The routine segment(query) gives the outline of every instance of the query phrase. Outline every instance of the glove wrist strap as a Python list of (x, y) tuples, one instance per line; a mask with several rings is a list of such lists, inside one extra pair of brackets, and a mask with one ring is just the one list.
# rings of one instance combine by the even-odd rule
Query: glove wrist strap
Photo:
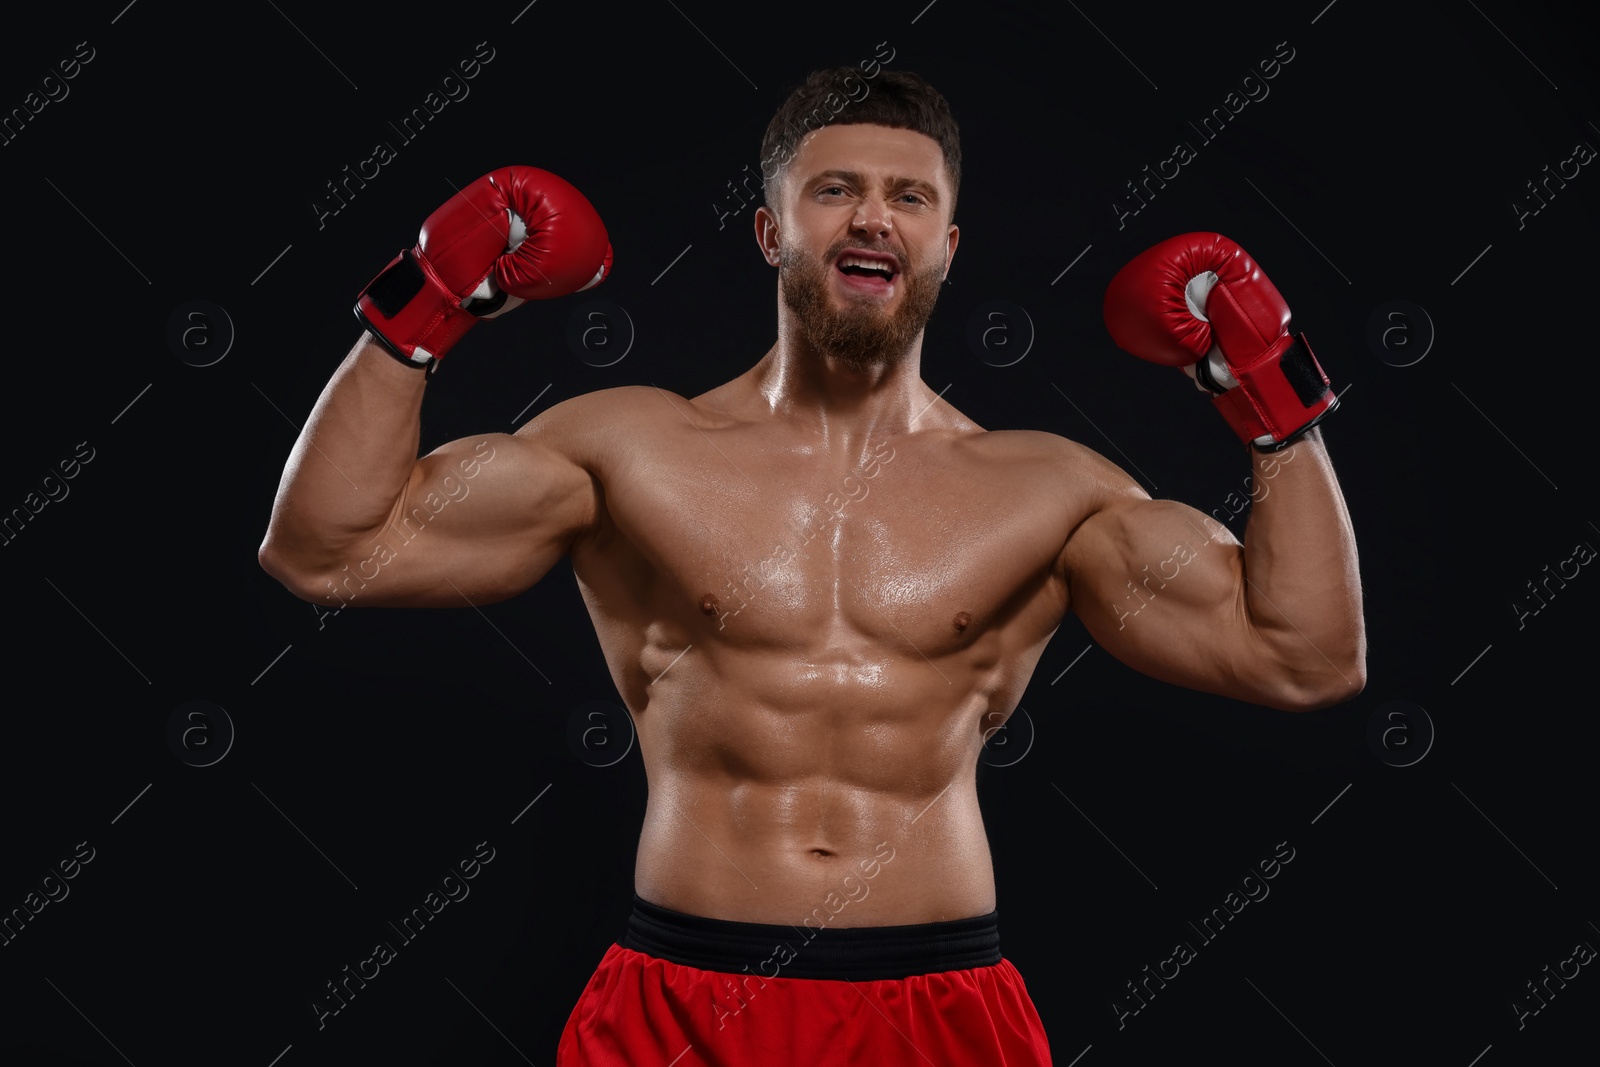
[(426, 262), (411, 250), (402, 251), (364, 290), (353, 309), (358, 319), (376, 336), (384, 348), (402, 363), (429, 371), (476, 322), (479, 316), (463, 307), (460, 300), (442, 282)]
[(1285, 335), (1254, 358), (1242, 363), (1229, 362), (1229, 369), (1240, 384), (1214, 397), (1214, 403), (1243, 443), (1256, 443), (1265, 450), (1276, 450), (1297, 439), (1336, 407), (1338, 401), (1304, 334)]

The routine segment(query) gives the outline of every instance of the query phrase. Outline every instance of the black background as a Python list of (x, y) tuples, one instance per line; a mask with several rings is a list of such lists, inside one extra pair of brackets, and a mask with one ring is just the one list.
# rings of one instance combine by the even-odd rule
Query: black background
[[(626, 309), (634, 343), (614, 366), (591, 367), (564, 340), (578, 298), (525, 308), (468, 336), (427, 390), (423, 446), (513, 426), (561, 399), (608, 385), (652, 382), (689, 396), (743, 371), (774, 338), (774, 279), (752, 243), (749, 207), (718, 221), (779, 100), (810, 68), (892, 55), (942, 88), (963, 124), (962, 246), (923, 347), (924, 380), (985, 427), (1050, 429), (1104, 451), (1158, 495), (1216, 510), (1249, 472), (1233, 436), (1181, 376), (1118, 353), (1100, 324), (1099, 297), (1118, 266), (1168, 235), (1207, 228), (1238, 239), (1270, 273), (1345, 399), (1325, 430), (1360, 540), (1370, 646), (1367, 690), (1344, 707), (1295, 716), (1171, 688), (1123, 668), (1066, 620), (1021, 703), (1037, 735), (1021, 761), (979, 770), (1007, 952), (1026, 978), (1061, 1064), (1139, 1064), (1205, 1057), (1286, 1064), (1554, 1062), (1566, 1046), (1590, 1058), (1600, 978), (1586, 968), (1520, 1028), (1511, 1002), (1583, 941), (1600, 946), (1593, 857), (1593, 623), (1600, 583), (1585, 567), (1518, 628), (1527, 583), (1600, 539), (1588, 429), (1597, 176), (1591, 163), (1518, 225), (1524, 183), (1599, 140), (1592, 31), (1575, 7), (1538, 3), (1229, 5), (892, 3), (858, 7), (518, 2), (403, 13), (279, 2), (229, 8), (112, 2), (7, 15), (0, 108), (9, 113), (85, 40), (95, 57), (0, 150), (8, 212), (7, 446), (0, 509), (10, 515), (85, 441), (94, 457), (0, 547), (9, 611), (0, 911), (8, 915), (82, 841), (96, 851), (69, 887), (0, 948), (6, 1063), (552, 1063), (560, 1026), (626, 913), (645, 790), (639, 752), (594, 768), (567, 741), (575, 708), (616, 697), (567, 566), (521, 597), (479, 609), (346, 612), (320, 620), (255, 563), (279, 473), (305, 414), (355, 335), (351, 301), (451, 189), (510, 162), (546, 166), (582, 188), (605, 217), (617, 256), (600, 296)], [(470, 889), (320, 1030), (310, 1002), (484, 840), (496, 851)], [(1112, 1002), (1283, 841), (1296, 851), (1270, 889), (1120, 1030)], [(237, 736), (219, 763), (189, 767), (168, 743), (168, 718), (191, 699), (222, 707)], [(1020, 363), (995, 367), (967, 344), (968, 321), (994, 299), (1025, 309), (1036, 337)], [(219, 363), (168, 345), (169, 319), (193, 299), (223, 307), (236, 333)], [(486, 41), (495, 58), (407, 145), (388, 129)], [(1190, 130), (1283, 43), (1294, 58), (1210, 144)], [(1200, 151), (1143, 211), (1120, 220), (1112, 205), (1181, 139)], [(321, 226), (312, 202), (383, 139), (397, 157)], [(1373, 314), (1397, 299), (1424, 309), (1436, 336), (1412, 313), (1384, 349), (1367, 341)]]

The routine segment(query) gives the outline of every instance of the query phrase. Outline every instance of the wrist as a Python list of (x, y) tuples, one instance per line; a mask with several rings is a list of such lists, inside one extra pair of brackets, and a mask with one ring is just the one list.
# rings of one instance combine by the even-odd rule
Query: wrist
[(376, 391), (373, 398), (382, 405), (398, 402), (407, 402), (408, 398), (420, 397), (423, 387), (431, 376), (431, 369), (397, 357), (381, 336), (365, 328), (347, 358), (350, 369), (359, 369), (363, 381)]
[(427, 259), (412, 250), (404, 250), (364, 289), (354, 307), (355, 316), (387, 352), (402, 363), (431, 373), (436, 364), (475, 323), (479, 317), (465, 308), (461, 299), (444, 283)]
[(1318, 423), (1337, 406), (1338, 401), (1304, 334), (1284, 334), (1254, 357), (1236, 361), (1221, 351), (1226, 368), (1237, 384), (1213, 396), (1213, 403), (1241, 440), (1267, 451), (1284, 448)]

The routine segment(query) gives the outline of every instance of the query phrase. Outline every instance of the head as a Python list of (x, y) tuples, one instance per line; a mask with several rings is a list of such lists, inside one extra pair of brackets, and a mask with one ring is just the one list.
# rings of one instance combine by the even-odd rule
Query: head
[(960, 171), (959, 133), (944, 97), (914, 73), (883, 70), (870, 82), (848, 67), (813, 73), (776, 113), (763, 142), (763, 171), (766, 205), (756, 213), (756, 236), (768, 261), (779, 268), (780, 291), (792, 323), (811, 348), (855, 370), (887, 365), (905, 359), (921, 336), (956, 247), (958, 232), (952, 221)]
[(947, 101), (935, 88), (915, 73), (881, 68), (874, 62), (875, 75), (865, 75), (853, 67), (839, 67), (813, 71), (802, 85), (792, 91), (770, 122), (761, 145), (761, 170), (766, 206), (776, 212), (783, 182), (804, 138), (810, 133), (829, 125), (866, 124), (916, 131), (938, 142), (950, 184), (949, 214), (952, 219), (961, 176), (960, 132)]

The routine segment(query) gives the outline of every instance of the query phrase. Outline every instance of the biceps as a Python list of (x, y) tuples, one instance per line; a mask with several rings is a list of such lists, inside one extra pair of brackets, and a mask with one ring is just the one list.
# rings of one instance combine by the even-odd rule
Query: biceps
[(1105, 645), (1136, 645), (1178, 640), (1186, 643), (1221, 636), (1217, 631), (1230, 625), (1238, 605), (1242, 583), (1242, 548), (1228, 530), (1188, 506), (1169, 501), (1145, 501), (1106, 518), (1069, 559), (1073, 569), (1073, 607), (1093, 635)]
[(419, 461), (383, 532), (379, 563), (393, 580), (376, 583), (374, 603), (459, 603), (463, 595), (475, 603), (507, 598), (541, 579), (579, 533), (593, 521), (596, 496), (589, 473), (544, 445), (501, 435), (447, 444)]
[(463, 502), (477, 492), (481, 498), (487, 488), (491, 496), (496, 479), (488, 476), (497, 461), (503, 467), (507, 462), (503, 435), (451, 442), (418, 460), (396, 507), (394, 520), (419, 522), (424, 526), (435, 517), (442, 516), (451, 505)]

